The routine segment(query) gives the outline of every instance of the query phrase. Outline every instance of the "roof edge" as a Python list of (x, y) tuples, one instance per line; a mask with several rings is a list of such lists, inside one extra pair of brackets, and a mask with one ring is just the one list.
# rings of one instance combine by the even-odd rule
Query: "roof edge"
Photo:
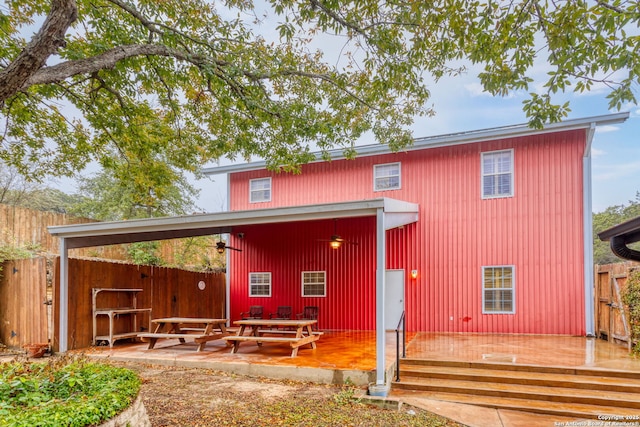
[(320, 204), (222, 212), (171, 217), (152, 218), (105, 222), (51, 226), (47, 227), (50, 234), (57, 237), (71, 239), (97, 235), (108, 236), (120, 235), (132, 233), (159, 233), (178, 230), (191, 230), (206, 227), (230, 227), (246, 224), (258, 224), (282, 222), (292, 220), (311, 220), (368, 215), (374, 215), (376, 211), (380, 209), (391, 212), (404, 211), (413, 213), (418, 212), (419, 208), (417, 204), (389, 198), (370, 199)]
[[(415, 138), (412, 146), (406, 147), (399, 152), (406, 152), (423, 149), (457, 145), (512, 137), (525, 136), (558, 131), (564, 131), (578, 129), (587, 129), (593, 126), (601, 126), (622, 123), (630, 117), (629, 111), (610, 114), (573, 119), (545, 125), (542, 129), (533, 129), (526, 123), (462, 132), (426, 137)], [(215, 175), (233, 172), (243, 172), (266, 169), (266, 161), (253, 162), (203, 168), (201, 172), (206, 175)], [(371, 144), (355, 147), (357, 157), (394, 153), (386, 144)], [(328, 151), (331, 160), (341, 160), (346, 158), (341, 148)], [(316, 158), (309, 163), (325, 162), (320, 152), (312, 153)]]
[(636, 217), (627, 221), (614, 226), (599, 233), (598, 234), (599, 239), (603, 241), (609, 241), (612, 237), (624, 235), (636, 235), (640, 230), (640, 217)]

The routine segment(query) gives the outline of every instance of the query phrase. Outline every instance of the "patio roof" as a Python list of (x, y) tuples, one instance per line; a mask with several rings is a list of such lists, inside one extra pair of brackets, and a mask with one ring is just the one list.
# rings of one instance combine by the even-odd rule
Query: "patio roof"
[(379, 209), (385, 213), (385, 229), (390, 229), (417, 221), (419, 206), (414, 203), (388, 198), (379, 198), (359, 201), (275, 208), (188, 215), (181, 216), (69, 225), (48, 227), (50, 234), (66, 240), (67, 249), (87, 247), (208, 235), (232, 232), (233, 226), (305, 221), (351, 217), (376, 216)]

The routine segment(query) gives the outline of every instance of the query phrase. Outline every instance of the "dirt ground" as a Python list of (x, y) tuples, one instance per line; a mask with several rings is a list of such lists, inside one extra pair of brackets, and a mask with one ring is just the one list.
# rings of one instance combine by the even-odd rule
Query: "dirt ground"
[(384, 409), (363, 403), (354, 398), (358, 390), (352, 387), (256, 378), (203, 369), (194, 369), (134, 364), (124, 365), (140, 374), (142, 381), (141, 396), (153, 426), (351, 426), (460, 426), (457, 423), (405, 405), (399, 410)]
[[(362, 402), (357, 397), (362, 390), (352, 387), (242, 376), (213, 370), (132, 363), (112, 363), (137, 371), (142, 381), (140, 394), (153, 427), (207, 427), (230, 426), (254, 427), (269, 426), (321, 427), (325, 426), (408, 427), (464, 427), (459, 424), (417, 408), (404, 405), (399, 410), (385, 409)], [(9, 361), (15, 358), (24, 359), (24, 352), (8, 350), (0, 346), (0, 362)]]

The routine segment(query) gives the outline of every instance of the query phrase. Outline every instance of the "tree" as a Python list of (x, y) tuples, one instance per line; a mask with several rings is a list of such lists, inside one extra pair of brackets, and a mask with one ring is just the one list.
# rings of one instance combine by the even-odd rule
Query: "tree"
[(6, 165), (0, 160), (0, 203), (23, 207), (36, 210), (45, 211), (50, 211), (60, 213), (66, 213), (71, 205), (77, 202), (75, 197), (53, 188), (48, 188), (37, 182), (28, 179), (21, 175), (15, 167)]
[(164, 163), (159, 161), (135, 165), (131, 163), (117, 164), (113, 163), (109, 169), (104, 169), (89, 178), (83, 179), (79, 186), (77, 197), (78, 202), (73, 204), (69, 212), (77, 216), (106, 221), (111, 221), (136, 218), (144, 218), (186, 214), (189, 210), (193, 211), (194, 207), (192, 201), (197, 192), (179, 173), (173, 170)]
[[(72, 174), (94, 160), (107, 169), (116, 155), (118, 162), (136, 161), (141, 151), (164, 155), (163, 161), (177, 170), (197, 171), (203, 163), (225, 156), (229, 158), (259, 156), (268, 160), (269, 167), (292, 170), (310, 159), (311, 145), (324, 151), (341, 146), (349, 156), (354, 154), (352, 143), (366, 133), (372, 133), (376, 140), (397, 149), (411, 143), (409, 126), (416, 117), (434, 113), (427, 105), (430, 80), (465, 70), (457, 64), (464, 60), (484, 67), (479, 77), (486, 91), (499, 96), (515, 91), (530, 91), (532, 66), (537, 58), (544, 55), (549, 71), (545, 93), (532, 93), (524, 108), (534, 127), (566, 116), (569, 105), (554, 105), (553, 94), (571, 89), (580, 92), (601, 84), (608, 86), (611, 107), (637, 101), (631, 87), (639, 82), (640, 63), (637, 34), (626, 34), (626, 28), (637, 28), (640, 12), (638, 2), (536, 1), (486, 2), (452, 0), (403, 2), (307, 0), (274, 0), (254, 5), (251, 0), (227, 0), (222, 4), (205, 0), (17, 0), (0, 4), (0, 157), (26, 175), (30, 162), (36, 162), (35, 176)], [(25, 35), (35, 22), (42, 22), (37, 33), (27, 42)], [(322, 42), (336, 53), (326, 56), (317, 47)]]
[[(601, 232), (614, 226), (626, 221), (640, 216), (640, 191), (638, 191), (634, 200), (630, 200), (628, 205), (618, 205), (609, 207), (603, 212), (593, 214), (594, 248), (594, 264), (606, 264), (624, 261), (615, 255), (611, 250), (608, 242), (603, 242), (597, 237), (597, 233)], [(637, 248), (640, 244), (637, 243), (630, 246)]]
[(40, 188), (39, 184), (26, 180), (18, 171), (15, 167), (9, 166), (0, 161), (0, 203), (4, 204), (19, 205), (26, 200), (28, 194), (33, 191)]

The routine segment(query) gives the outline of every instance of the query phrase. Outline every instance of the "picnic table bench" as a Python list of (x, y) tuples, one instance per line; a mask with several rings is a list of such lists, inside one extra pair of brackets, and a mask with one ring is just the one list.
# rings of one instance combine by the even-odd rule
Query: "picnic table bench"
[[(317, 320), (299, 320), (277, 319), (248, 319), (233, 322), (240, 327), (235, 335), (229, 335), (224, 337), (227, 342), (233, 342), (233, 347), (230, 353), (237, 353), (240, 342), (252, 341), (257, 343), (260, 347), (264, 342), (271, 343), (288, 343), (292, 350), (291, 357), (297, 356), (298, 348), (305, 345), (310, 344), (313, 349), (317, 347), (315, 341), (319, 340), (321, 334), (312, 331), (311, 326), (317, 322)], [(248, 326), (250, 329), (249, 335), (244, 335), (245, 331)], [(295, 331), (291, 330), (282, 330), (277, 328), (295, 328)]]
[[(155, 332), (142, 333), (138, 334), (138, 338), (145, 338), (149, 340), (149, 344), (148, 349), (153, 349), (158, 339), (179, 339), (180, 343), (185, 343), (187, 339), (198, 344), (197, 351), (202, 351), (208, 341), (222, 339), (230, 334), (226, 329), (227, 319), (196, 318), (174, 317), (170, 318), (165, 318), (153, 319), (152, 323), (156, 324)], [(190, 325), (185, 327), (184, 325)]]

